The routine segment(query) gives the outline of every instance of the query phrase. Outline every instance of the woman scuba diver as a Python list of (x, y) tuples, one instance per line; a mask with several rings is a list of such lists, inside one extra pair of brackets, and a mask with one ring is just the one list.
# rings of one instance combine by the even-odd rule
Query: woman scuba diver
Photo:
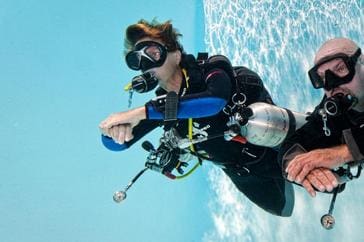
[(290, 216), (293, 210), (294, 200), (294, 192), (291, 184), (285, 181), (282, 175), (280, 167), (277, 162), (277, 151), (273, 148), (260, 146), (245, 142), (242, 138), (230, 139), (221, 135), (229, 129), (228, 123), (236, 112), (240, 109), (256, 102), (273, 103), (259, 76), (254, 72), (244, 67), (232, 67), (229, 61), (221, 56), (207, 58), (202, 56), (196, 60), (194, 56), (185, 53), (178, 39), (181, 35), (170, 22), (160, 23), (141, 20), (137, 23), (129, 26), (126, 31), (126, 62), (129, 68), (136, 71), (141, 70), (142, 74), (134, 78), (132, 83), (131, 88), (139, 92), (147, 92), (159, 86), (156, 92), (157, 97), (147, 102), (144, 106), (125, 111), (112, 114), (99, 124), (102, 134), (102, 141), (107, 148), (117, 151), (128, 148), (149, 132), (159, 126), (164, 126), (166, 132), (173, 130), (173, 135), (192, 140), (197, 139), (205, 141), (189, 145), (183, 152), (192, 154), (202, 159), (212, 161), (220, 167), (235, 185), (238, 190), (244, 194), (254, 203), (269, 213), (279, 216)]

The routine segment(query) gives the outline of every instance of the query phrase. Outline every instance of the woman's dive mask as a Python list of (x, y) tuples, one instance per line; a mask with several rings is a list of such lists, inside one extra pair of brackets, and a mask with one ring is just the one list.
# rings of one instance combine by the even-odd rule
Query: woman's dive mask
[[(357, 62), (358, 58), (361, 54), (361, 50), (360, 48), (351, 56), (346, 55), (348, 54), (340, 53), (330, 56), (324, 58), (313, 67), (309, 70), (308, 74), (313, 85), (316, 89), (320, 88), (324, 88), (325, 90), (329, 91), (343, 84), (351, 82), (355, 74), (355, 66)], [(320, 67), (329, 62), (333, 62), (333, 68), (325, 70), (320, 72)]]
[(150, 69), (162, 66), (166, 60), (168, 52), (167, 47), (157, 42), (153, 41), (143, 41), (135, 45), (134, 49), (127, 54), (125, 58), (127, 64), (130, 69), (135, 70), (141, 70), (143, 73)]

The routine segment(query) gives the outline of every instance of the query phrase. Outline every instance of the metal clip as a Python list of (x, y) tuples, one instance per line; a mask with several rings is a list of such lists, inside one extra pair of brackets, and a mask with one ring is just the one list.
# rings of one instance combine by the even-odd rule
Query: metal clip
[[(244, 105), (246, 101), (246, 99), (247, 99), (245, 94), (243, 93), (235, 93), (232, 97), (232, 102), (236, 105)], [(242, 97), (242, 100), (236, 98), (239, 97), (239, 98)]]
[(232, 114), (232, 110), (235, 106), (235, 104), (232, 108), (230, 105), (226, 105), (223, 109), (223, 111), (226, 115), (230, 116)]
[(327, 115), (325, 111), (323, 110), (325, 109), (320, 109), (319, 112), (320, 116), (321, 115), (323, 123), (323, 129), (326, 136), (330, 136), (331, 134), (331, 130), (328, 128), (327, 123)]
[(242, 151), (242, 153), (244, 153), (254, 158), (257, 158), (257, 156), (249, 152), (248, 153), (248, 148), (243, 148)]

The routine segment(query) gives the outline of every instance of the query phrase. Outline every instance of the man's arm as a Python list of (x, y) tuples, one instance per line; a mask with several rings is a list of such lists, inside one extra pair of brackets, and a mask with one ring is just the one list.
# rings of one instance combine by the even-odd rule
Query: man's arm
[[(333, 174), (330, 170), (346, 163), (350, 165), (356, 165), (363, 162), (364, 158), (363, 154), (364, 148), (364, 127), (359, 125), (350, 129), (347, 129), (342, 132), (338, 132), (329, 137), (317, 137), (311, 132), (322, 133), (321, 127), (318, 121), (316, 127), (311, 120), (307, 126), (300, 131), (298, 136), (296, 135), (290, 138), (282, 147), (279, 160), (288, 179), (304, 186), (313, 197), (315, 193), (313, 187), (321, 191), (324, 186), (326, 191), (330, 191), (332, 187), (336, 187), (338, 183), (338, 179), (332, 177), (329, 173)], [(301, 143), (305, 145), (308, 151), (293, 155), (287, 160), (287, 155), (292, 152), (294, 148), (287, 153), (288, 149), (296, 146)], [(312, 135), (312, 139), (308, 139)]]
[[(332, 171), (327, 168), (323, 168), (315, 168), (310, 171), (304, 178), (300, 183), (288, 177), (288, 181), (289, 180), (303, 186), (312, 197), (316, 195), (315, 189), (322, 192), (326, 191), (330, 192), (338, 185), (338, 181)], [(296, 143), (285, 152), (282, 158), (282, 164), (289, 165), (292, 160), (301, 155), (308, 154), (308, 153), (300, 144)], [(289, 173), (286, 172), (287, 166), (283, 167), (284, 173), (283, 171), (283, 176), (287, 178), (287, 174), (289, 177)]]
[(343, 144), (344, 145), (340, 145), (328, 148), (316, 149), (306, 153), (300, 154), (294, 157), (289, 163), (285, 170), (287, 172), (288, 176), (287, 175), (288, 180), (297, 182), (297, 183), (301, 184), (303, 180), (310, 171), (316, 168), (322, 167), (330, 169), (336, 168), (348, 162), (353, 160), (352, 156), (347, 145)]
[(318, 148), (320, 150), (328, 145), (336, 145), (338, 144), (332, 141), (335, 140), (335, 137), (328, 138), (322, 131), (321, 122), (320, 118), (316, 116), (311, 116), (309, 120), (301, 129), (297, 130), (295, 134), (287, 138), (280, 148), (278, 157), (278, 161), (282, 167), (283, 176), (296, 183), (303, 186), (310, 194), (311, 196), (315, 196), (315, 189), (319, 191), (330, 191), (339, 184), (331, 169), (325, 168), (313, 168), (298, 182), (290, 176), (291, 174), (287, 172), (289, 166), (297, 157), (307, 156), (306, 158), (310, 160), (311, 151)]
[(355, 163), (359, 162), (364, 160), (364, 124), (353, 128), (349, 129), (343, 131), (343, 136), (348, 149), (352, 155), (352, 161)]
[(363, 162), (364, 158), (363, 154), (364, 144), (364, 128), (359, 126), (349, 129), (345, 129), (342, 133), (344, 144), (336, 145), (332, 146), (328, 148), (318, 149), (313, 150), (307, 153), (299, 155), (292, 159), (286, 169), (286, 171), (289, 175), (288, 174), (288, 179), (300, 183), (311, 170), (318, 167), (323, 167), (331, 169), (341, 166), (347, 163), (350, 165), (356, 165)]

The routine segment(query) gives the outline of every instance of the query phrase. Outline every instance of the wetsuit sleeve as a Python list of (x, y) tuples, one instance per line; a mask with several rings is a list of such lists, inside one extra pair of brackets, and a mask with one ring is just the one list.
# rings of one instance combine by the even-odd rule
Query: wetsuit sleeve
[[(221, 69), (216, 68), (209, 71), (204, 77), (206, 85), (206, 90), (202, 92), (185, 95), (179, 99), (177, 118), (179, 119), (196, 118), (200, 118), (214, 115), (221, 111), (227, 103), (230, 97), (231, 91), (231, 82), (227, 73)], [(147, 115), (147, 119), (154, 119), (161, 120), (164, 118), (165, 102), (165, 95), (152, 100), (146, 104)]]
[(350, 152), (354, 158), (354, 162), (357, 161), (363, 161), (364, 159), (364, 127), (355, 127), (353, 128), (344, 130), (343, 133), (344, 140), (348, 147)]
[(115, 151), (120, 151), (124, 150), (128, 148), (148, 133), (157, 127), (162, 125), (162, 123), (155, 120), (142, 120), (138, 125), (134, 127), (133, 132), (133, 134), (134, 138), (128, 142), (126, 142), (122, 145), (115, 142), (112, 138), (102, 135), (101, 137), (103, 145), (110, 150)]
[(290, 160), (291, 160), (297, 155), (305, 151), (303, 145), (308, 142), (307, 141), (310, 137), (310, 133), (309, 133), (312, 129), (312, 123), (308, 122), (298, 130), (292, 135), (289, 137), (287, 137), (281, 145), (279, 149), (278, 157), (278, 161), (281, 166), (283, 173), (284, 177), (286, 177), (286, 175), (284, 171)]
[(299, 129), (292, 135), (287, 138), (286, 139), (279, 148), (278, 161), (284, 171), (285, 168), (289, 161), (293, 159), (298, 154), (317, 149), (331, 147), (341, 144), (341, 132), (334, 133), (332, 129), (332, 133), (329, 137), (325, 135), (322, 129), (322, 122), (317, 115), (312, 115), (308, 120), (308, 122)]

